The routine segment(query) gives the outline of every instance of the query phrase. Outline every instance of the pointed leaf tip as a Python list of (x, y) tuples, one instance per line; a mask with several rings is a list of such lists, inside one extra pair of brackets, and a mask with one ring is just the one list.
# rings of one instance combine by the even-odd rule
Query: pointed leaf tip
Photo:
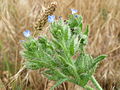
[(89, 30), (89, 25), (86, 26), (86, 31), (83, 33), (88, 36)]
[(61, 79), (57, 82), (56, 83), (50, 90), (54, 90), (54, 88), (55, 88), (64, 82), (67, 81), (66, 77), (65, 79)]
[(102, 55), (98, 56), (98, 57), (94, 59), (94, 64), (97, 64), (98, 63), (107, 57), (107, 55)]

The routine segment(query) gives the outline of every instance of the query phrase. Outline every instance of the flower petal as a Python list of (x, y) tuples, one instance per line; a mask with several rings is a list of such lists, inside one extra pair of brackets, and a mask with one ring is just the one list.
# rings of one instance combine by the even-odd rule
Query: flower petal
[(75, 9), (71, 9), (73, 15), (74, 14), (78, 12), (79, 11)]
[(50, 16), (49, 14), (48, 18), (48, 22), (52, 23), (53, 21), (54, 23), (55, 16), (53, 15)]
[(25, 30), (23, 33), (23, 34), (25, 37), (29, 37), (31, 34), (30, 30)]

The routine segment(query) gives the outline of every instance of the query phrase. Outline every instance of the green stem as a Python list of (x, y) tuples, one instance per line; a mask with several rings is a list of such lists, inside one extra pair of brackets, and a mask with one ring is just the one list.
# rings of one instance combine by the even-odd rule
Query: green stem
[(93, 75), (91, 78), (91, 80), (95, 86), (98, 90), (103, 90)]
[(83, 87), (87, 90), (94, 90), (94, 89), (87, 85)]

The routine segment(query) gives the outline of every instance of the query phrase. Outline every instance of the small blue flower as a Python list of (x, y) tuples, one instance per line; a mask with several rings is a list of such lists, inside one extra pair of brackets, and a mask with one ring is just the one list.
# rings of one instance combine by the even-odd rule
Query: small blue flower
[(78, 18), (78, 15), (75, 15), (75, 18)]
[(74, 14), (78, 12), (79, 11), (75, 9), (71, 9), (73, 15)]
[(53, 15), (50, 16), (49, 14), (48, 18), (48, 22), (52, 23), (53, 21), (54, 23), (55, 16)]
[(23, 32), (23, 34), (25, 37), (29, 37), (31, 34), (30, 30), (27, 30)]

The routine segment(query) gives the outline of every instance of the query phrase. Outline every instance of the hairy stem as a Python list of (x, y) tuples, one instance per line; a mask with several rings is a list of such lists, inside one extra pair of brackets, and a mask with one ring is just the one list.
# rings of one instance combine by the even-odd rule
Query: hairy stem
[(87, 85), (83, 87), (87, 90), (94, 90), (94, 89)]
[(93, 75), (91, 78), (91, 80), (95, 86), (98, 90), (103, 90)]

